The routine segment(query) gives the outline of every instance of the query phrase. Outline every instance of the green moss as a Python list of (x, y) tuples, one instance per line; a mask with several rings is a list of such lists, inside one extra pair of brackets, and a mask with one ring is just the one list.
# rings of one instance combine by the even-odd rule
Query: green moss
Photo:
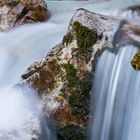
[(76, 84), (77, 88), (78, 89), (80, 90), (80, 92), (85, 93), (89, 92), (87, 93), (89, 93), (91, 89), (92, 85), (93, 75), (93, 73), (85, 72), (84, 76), (82, 80), (77, 81), (77, 86)]
[(80, 55), (80, 56), (85, 58), (87, 63), (90, 59), (92, 54), (92, 47), (95, 42), (96, 42), (97, 38), (97, 34), (95, 33), (96, 32), (90, 29), (85, 26), (84, 26), (80, 23), (77, 21), (76, 20), (73, 24), (73, 27), (76, 34), (77, 43), (79, 50), (78, 55)]
[(66, 140), (86, 140), (85, 131), (84, 129), (78, 126), (73, 124), (68, 124), (70, 125), (66, 125), (63, 129), (62, 128), (63, 134)]
[[(72, 115), (77, 116), (84, 117), (82, 116), (87, 116), (89, 115), (90, 101), (90, 93), (92, 85), (93, 74), (91, 73), (85, 72), (84, 76), (79, 78), (76, 74), (77, 72), (73, 65), (68, 62), (67, 64), (63, 64), (63, 68), (65, 69), (66, 73), (66, 78), (68, 82), (69, 85), (68, 85), (61, 90), (63, 91), (64, 93), (66, 89), (73, 89), (69, 91), (70, 93), (70, 95), (68, 101), (69, 107), (70, 105)], [(77, 41), (78, 48), (76, 56), (78, 58), (82, 58), (82, 60), (87, 62), (88, 63), (92, 56), (92, 47), (96, 41), (97, 40), (97, 36), (95, 32), (80, 23), (76, 21), (76, 22), (73, 23), (73, 26), (75, 33)], [(66, 34), (68, 35), (64, 37), (63, 42), (64, 43), (68, 44), (71, 40), (72, 42), (71, 34)]]
[(89, 103), (90, 97), (89, 93), (81, 93), (83, 94), (79, 93), (72, 93), (69, 98), (69, 104), (71, 107), (72, 115), (83, 116), (85, 116), (89, 114), (89, 107), (90, 109)]
[(90, 102), (90, 92), (92, 85), (93, 74), (86, 71), (82, 79), (79, 79), (76, 74), (76, 70), (73, 65), (68, 62), (67, 64), (63, 64), (63, 68), (65, 69), (66, 73), (66, 78), (68, 82), (61, 90), (61, 92), (65, 92), (66, 89), (71, 88), (75, 90), (70, 91), (70, 95), (68, 101), (69, 107), (70, 105), (72, 115), (79, 116), (87, 116), (89, 114)]
[(92, 74), (86, 72), (83, 79), (81, 80), (77, 80), (75, 83), (76, 91), (70, 94), (72, 95), (69, 96), (69, 100), (68, 102), (71, 108), (72, 115), (81, 116), (85, 116), (89, 114), (90, 102), (90, 92), (92, 85)]
[(63, 38), (63, 42), (62, 40), (63, 44), (63, 46), (65, 42), (66, 44), (67, 45), (72, 42), (73, 38), (74, 37), (70, 34), (72, 33), (67, 33)]
[(79, 48), (83, 50), (83, 49), (92, 47), (94, 43), (96, 40), (97, 35), (96, 34), (93, 30), (90, 29), (85, 26), (84, 26), (80, 23), (77, 21), (73, 23), (74, 29), (76, 31), (77, 43)]
[(132, 67), (136, 70), (140, 70), (140, 49), (135, 55), (132, 60), (131, 63)]
[(76, 76), (77, 78), (76, 74), (76, 70), (73, 65), (68, 62), (69, 63), (65, 64), (62, 65), (66, 72), (66, 77), (67, 81), (71, 84), (74, 84), (75, 82)]

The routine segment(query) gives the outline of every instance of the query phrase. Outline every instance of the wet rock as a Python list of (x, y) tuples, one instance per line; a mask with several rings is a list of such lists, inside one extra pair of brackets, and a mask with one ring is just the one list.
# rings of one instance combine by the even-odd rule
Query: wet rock
[[(36, 62), (30, 66), (22, 77), (24, 83), (28, 84), (36, 90), (44, 106), (44, 110), (46, 117), (52, 121), (55, 125), (54, 129), (61, 139), (68, 140), (73, 140), (73, 137), (76, 137), (77, 139), (81, 139), (80, 134), (84, 140), (87, 138), (87, 129), (89, 125), (90, 114), (89, 116), (91, 90), (93, 83), (94, 76), (95, 72), (95, 63), (97, 55), (101, 53), (106, 48), (112, 50), (116, 48), (130, 44), (139, 45), (140, 26), (136, 24), (130, 23), (130, 21), (118, 19), (110, 16), (105, 16), (88, 11), (84, 9), (78, 9), (75, 13), (71, 20), (69, 25), (68, 30), (61, 43), (55, 46), (48, 54), (45, 59), (40, 62)], [(134, 68), (139, 69), (139, 66), (135, 63), (137, 58), (135, 56), (131, 63)]]
[(138, 70), (136, 71), (140, 70), (140, 51), (138, 51), (133, 58), (131, 62), (132, 67), (136, 70)]
[(4, 0), (0, 0), (0, 27), (1, 31), (5, 31), (12, 28), (13, 27), (23, 24), (28, 23), (34, 23), (46, 21), (49, 17), (50, 15), (48, 10), (47, 9), (47, 4), (42, 0)]
[(115, 46), (124, 46), (130, 44), (128, 45), (132, 45), (132, 44), (136, 46), (140, 47), (140, 25), (132, 23), (126, 20), (122, 20), (120, 23), (120, 25), (118, 29), (115, 34), (113, 42), (114, 47)]
[[(74, 140), (72, 135), (78, 139), (81, 140), (81, 135), (83, 140), (87, 139), (86, 138), (86, 130), (88, 126), (90, 116), (89, 113), (90, 98), (91, 94), (92, 83), (94, 76), (95, 65), (94, 64), (94, 57), (97, 51), (98, 51), (109, 46), (112, 48), (112, 42), (113, 36), (116, 30), (116, 25), (120, 22), (112, 17), (100, 15), (100, 14), (93, 13), (84, 9), (78, 9), (75, 13), (69, 24), (68, 31), (64, 37), (61, 43), (55, 46), (48, 54), (45, 59), (40, 62), (33, 63), (22, 76), (23, 82), (29, 85), (36, 90), (44, 106), (44, 110), (46, 117), (54, 122), (56, 127), (56, 131), (61, 138), (70, 140)], [(74, 134), (70, 134), (74, 132)]]

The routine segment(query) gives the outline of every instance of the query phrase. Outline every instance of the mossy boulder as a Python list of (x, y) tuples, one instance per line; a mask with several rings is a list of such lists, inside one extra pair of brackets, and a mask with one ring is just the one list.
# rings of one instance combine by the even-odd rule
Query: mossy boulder
[(42, 22), (48, 20), (50, 14), (47, 8), (47, 5), (44, 0), (3, 0), (5, 1), (0, 1), (0, 11), (4, 11), (5, 12), (0, 12), (0, 16), (1, 18), (0, 23), (0, 27), (2, 31), (4, 31), (12, 28), (19, 25), (27, 23), (35, 23)]
[(64, 43), (66, 43), (66, 45), (67, 45), (72, 42), (73, 38), (72, 34), (71, 33), (67, 33), (63, 38), (62, 42), (64, 46)]
[[(93, 13), (84, 9), (78, 9), (73, 16), (69, 25), (68, 30), (61, 43), (52, 48), (44, 60), (32, 64), (22, 76), (24, 83), (29, 85), (36, 90), (44, 106), (44, 112), (48, 119), (53, 120), (56, 132), (62, 139), (67, 140), (86, 140), (87, 136), (87, 131), (85, 131), (88, 126), (90, 116), (89, 111), (90, 110), (89, 106), (90, 104), (91, 90), (93, 83), (95, 68), (94, 62), (97, 51), (105, 47), (110, 45), (110, 41), (105, 39), (107, 35), (110, 35), (110, 27), (108, 27), (108, 21), (112, 24), (116, 24), (116, 21), (112, 18)], [(116, 30), (115, 26), (111, 29), (114, 31)]]
[(73, 28), (75, 32), (77, 43), (78, 47), (78, 51), (77, 55), (80, 57), (85, 59), (87, 63), (90, 59), (92, 54), (92, 47), (94, 43), (98, 40), (97, 34), (94, 30), (90, 29), (87, 27), (81, 24), (80, 22), (76, 21), (73, 24)]
[(136, 70), (138, 70), (136, 71), (140, 70), (140, 49), (135, 55), (132, 60), (131, 63), (132, 67)]

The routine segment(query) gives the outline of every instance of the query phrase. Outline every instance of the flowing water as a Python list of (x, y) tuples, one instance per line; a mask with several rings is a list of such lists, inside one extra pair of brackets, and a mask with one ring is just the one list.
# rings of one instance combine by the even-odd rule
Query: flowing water
[(130, 63), (133, 57), (137, 50), (134, 46), (128, 46), (121, 48), (117, 54), (105, 50), (98, 62), (96, 72), (94, 91), (93, 91), (95, 96), (93, 96), (94, 106), (94, 108), (92, 105), (94, 112), (94, 116), (92, 127), (92, 136), (91, 140), (95, 140), (93, 139), (100, 140), (139, 140), (140, 138), (140, 124), (139, 126), (140, 118), (140, 114), (139, 110), (140, 106), (140, 93), (139, 95), (140, 87), (140, 73), (134, 70), (131, 65)]
[[(128, 1), (125, 5), (120, 2), (115, 1), (113, 2), (106, 2), (94, 4), (92, 1), (75, 2), (69, 1), (62, 2), (52, 1), (47, 1), (49, 9), (52, 15), (49, 21), (45, 23), (31, 25), (27, 25), (19, 27), (8, 32), (0, 33), (0, 140), (31, 140), (30, 132), (32, 132), (32, 129), (38, 131), (35, 133), (38, 133), (40, 129), (40, 121), (43, 117), (39, 100), (35, 95), (34, 91), (30, 89), (23, 87), (15, 87), (15, 85), (20, 82), (20, 78), (22, 74), (26, 69), (32, 62), (37, 61), (44, 58), (49, 50), (62, 40), (63, 35), (66, 33), (68, 24), (75, 10), (82, 7), (96, 12), (105, 13), (110, 9), (110, 11), (120, 7), (125, 7), (135, 3), (131, 0), (132, 1)], [(107, 116), (109, 115), (105, 113), (105, 118), (110, 124), (103, 123), (102, 138), (104, 140), (108, 140), (109, 130), (106, 130), (106, 127), (110, 128), (111, 122)], [(55, 138), (51, 138), (52, 135), (46, 124), (44, 124), (45, 128), (45, 139), (50, 140), (54, 140)], [(110, 57), (111, 59), (109, 63), (113, 65), (112, 59), (115, 59), (115, 55), (109, 53), (108, 52), (109, 56), (103, 55), (103, 57)], [(118, 58), (115, 63), (119, 63), (117, 74), (118, 76), (122, 64), (121, 60)], [(129, 128), (130, 135), (129, 140), (134, 134), (133, 127)], [(106, 74), (108, 69), (111, 71), (111, 66), (107, 65), (103, 62), (106, 69)], [(110, 106), (109, 113), (111, 113), (113, 109), (108, 100), (107, 106)], [(118, 86), (113, 84), (110, 88), (110, 95), (112, 89)], [(117, 79), (111, 79), (118, 84), (118, 77), (116, 77)], [(132, 126), (137, 123), (133, 120), (131, 122)], [(135, 119), (138, 117), (136, 112), (134, 112)], [(121, 59), (123, 59), (124, 55), (120, 53)], [(109, 98), (113, 98), (112, 103), (115, 99), (115, 97), (111, 97)], [(120, 117), (116, 122), (120, 123), (119, 121)], [(126, 119), (125, 125), (126, 125), (128, 120)], [(115, 135), (119, 135), (118, 131)], [(33, 108), (32, 104), (36, 105)], [(138, 123), (136, 128), (139, 128)], [(114, 96), (116, 92), (113, 91)], [(140, 134), (136, 131), (137, 135)], [(131, 54), (131, 48), (129, 52)], [(100, 111), (102, 113), (102, 107)], [(33, 124), (31, 120), (34, 120)], [(115, 131), (111, 132), (115, 134)], [(132, 140), (138, 140), (136, 139), (130, 139)], [(139, 0), (134, 2), (137, 3)], [(122, 140), (127, 140), (126, 138)], [(105, 80), (109, 80), (108, 78)], [(128, 97), (129, 99), (132, 97)], [(116, 130), (117, 128), (113, 129)], [(120, 103), (123, 104), (123, 102)], [(128, 127), (124, 126), (122, 127)], [(106, 137), (106, 139), (103, 138)], [(43, 138), (40, 139), (43, 140)]]
[[(92, 122), (90, 134), (90, 139), (93, 140), (140, 140), (140, 124), (139, 126), (140, 118), (140, 114), (139, 110), (140, 106), (140, 97), (139, 93), (140, 89), (140, 73), (134, 70), (131, 65), (131, 61), (138, 49), (136, 46), (130, 45), (122, 46), (117, 53), (115, 51), (114, 53), (108, 50), (105, 50), (99, 59), (96, 68), (95, 76), (94, 85), (92, 92), (91, 110), (92, 112)], [(116, 11), (112, 14), (122, 19), (126, 19), (133, 24), (139, 25), (140, 18), (136, 12), (132, 14), (132, 11), (127, 11), (120, 15)], [(111, 15), (109, 12), (107, 14)], [(140, 39), (137, 40), (140, 42)]]
[(52, 15), (49, 21), (45, 23), (31, 25), (27, 25), (19, 27), (8, 32), (0, 33), (0, 140), (29, 140), (38, 138), (38, 135), (43, 133), (43, 135), (38, 139), (43, 140), (55, 140), (54, 136), (48, 128), (46, 121), (43, 120), (42, 108), (38, 98), (37, 99), (36, 93), (30, 89), (26, 87), (22, 87), (14, 86), (20, 82), (22, 73), (24, 73), (27, 68), (32, 62), (41, 60), (46, 56), (48, 51), (62, 40), (64, 34), (66, 33), (68, 24), (75, 10), (85, 4), (85, 2), (81, 3), (81, 2), (71, 5), (68, 5), (69, 2), (62, 6), (62, 2), (60, 5), (55, 2), (48, 2), (48, 6), (50, 11)]

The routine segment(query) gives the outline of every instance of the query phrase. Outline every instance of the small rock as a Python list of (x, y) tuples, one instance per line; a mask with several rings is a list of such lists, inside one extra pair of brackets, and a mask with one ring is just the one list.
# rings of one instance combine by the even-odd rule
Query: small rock
[(0, 2), (0, 27), (1, 31), (5, 31), (10, 29), (16, 26), (27, 23), (34, 23), (46, 21), (49, 18), (50, 14), (47, 8), (47, 4), (43, 1), (45, 0), (6, 0), (2, 1), (2, 0)]

